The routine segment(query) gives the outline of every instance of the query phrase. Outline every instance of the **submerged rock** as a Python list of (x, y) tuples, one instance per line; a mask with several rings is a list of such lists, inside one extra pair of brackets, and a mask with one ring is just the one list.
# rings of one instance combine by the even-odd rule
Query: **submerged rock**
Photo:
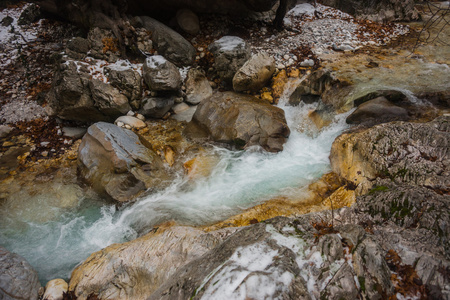
[(254, 97), (231, 92), (217, 93), (200, 103), (191, 122), (189, 124), (186, 132), (195, 138), (200, 138), (204, 137), (209, 138), (216, 142), (229, 144), (241, 149), (253, 146), (260, 146), (270, 152), (280, 152), (290, 133), (284, 114), (284, 111), (279, 108), (263, 102)]
[(151, 145), (130, 130), (123, 129), (113, 124), (99, 122), (89, 127), (87, 133), (83, 138), (78, 151), (78, 164), (81, 176), (92, 185), (97, 192), (108, 195), (113, 199), (120, 202), (130, 201), (146, 189), (152, 189), (161, 187), (168, 176), (164, 169), (162, 160), (152, 149)]
[(22, 299), (37, 300), (40, 287), (41, 287), (38, 278), (38, 274), (28, 262), (22, 257), (17, 254), (9, 252), (4, 248), (0, 246), (0, 299), (8, 299), (17, 300)]
[(172, 227), (167, 229), (159, 228), (138, 239), (122, 244), (115, 244), (93, 254), (83, 263), (73, 271), (70, 282), (69, 290), (74, 292), (75, 296), (80, 300), (87, 299), (90, 294), (96, 295), (101, 299), (144, 299), (170, 278), (178, 268), (199, 257), (216, 246), (231, 233), (236, 229), (228, 229), (211, 233), (205, 233), (200, 230), (189, 227)]

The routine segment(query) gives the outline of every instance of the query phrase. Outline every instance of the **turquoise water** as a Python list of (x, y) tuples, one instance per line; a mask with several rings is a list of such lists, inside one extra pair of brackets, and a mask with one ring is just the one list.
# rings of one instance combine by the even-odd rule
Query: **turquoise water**
[[(287, 107), (280, 106), (285, 109), (291, 135), (282, 152), (275, 154), (264, 152), (257, 148), (253, 148), (246, 151), (232, 151), (216, 147), (213, 151), (219, 160), (210, 177), (190, 182), (182, 173), (167, 189), (143, 198), (136, 202), (118, 209), (113, 205), (106, 205), (99, 199), (95, 200), (78, 193), (70, 205), (61, 207), (44, 195), (32, 200), (35, 205), (4, 206), (0, 208), (0, 244), (8, 249), (25, 257), (39, 273), (42, 284), (54, 278), (69, 278), (72, 269), (91, 254), (113, 243), (118, 243), (133, 239), (146, 232), (154, 225), (165, 221), (174, 220), (179, 224), (192, 225), (202, 225), (214, 223), (229, 217), (275, 196), (296, 193), (329, 170), (329, 154), (333, 140), (345, 127), (345, 115), (337, 116), (336, 122), (321, 131), (314, 130), (307, 120), (307, 113), (315, 106)], [(64, 197), (72, 197), (70, 188)]]

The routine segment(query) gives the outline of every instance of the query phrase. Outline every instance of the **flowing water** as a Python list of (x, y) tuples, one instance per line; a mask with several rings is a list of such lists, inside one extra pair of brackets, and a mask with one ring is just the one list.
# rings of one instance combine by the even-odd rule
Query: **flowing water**
[[(297, 193), (303, 188), (329, 170), (329, 153), (333, 140), (345, 127), (345, 115), (338, 116), (333, 124), (319, 131), (315, 130), (308, 120), (307, 114), (315, 105), (293, 107), (279, 105), (286, 111), (286, 118), (291, 129), (291, 135), (282, 152), (275, 154), (265, 152), (255, 148), (244, 151), (232, 151), (216, 147), (213, 151), (218, 158), (218, 162), (209, 177), (191, 182), (181, 174), (167, 189), (143, 198), (132, 204), (118, 209), (113, 205), (106, 205), (100, 201), (82, 195), (77, 197), (74, 205), (60, 207), (43, 195), (28, 205), (23, 204), (13, 212), (11, 206), (3, 205), (0, 211), (0, 243), (8, 249), (22, 255), (38, 270), (42, 284), (53, 278), (68, 278), (74, 266), (85, 259), (92, 253), (113, 243), (118, 243), (133, 239), (146, 232), (154, 225), (169, 220), (175, 220), (178, 224), (193, 225), (204, 225), (220, 221), (275, 196)], [(48, 220), (35, 217), (40, 214), (46, 214), (52, 210), (52, 217)]]

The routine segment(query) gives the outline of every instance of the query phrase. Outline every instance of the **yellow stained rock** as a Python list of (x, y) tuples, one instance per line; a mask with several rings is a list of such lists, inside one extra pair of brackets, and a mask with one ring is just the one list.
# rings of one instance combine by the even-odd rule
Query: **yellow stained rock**
[(272, 87), (274, 102), (277, 103), (279, 99), (282, 95), (286, 84), (288, 80), (288, 78), (285, 70), (283, 68), (278, 74), (273, 77), (272, 82)]
[(164, 149), (164, 157), (166, 162), (172, 167), (174, 165), (175, 161), (175, 151), (170, 146), (166, 146)]
[(267, 101), (272, 104), (274, 103), (274, 98), (273, 98), (271, 93), (269, 92), (263, 92), (261, 95), (261, 99)]
[(298, 69), (293, 69), (289, 72), (288, 76), (294, 78), (298, 78), (300, 75), (300, 70)]
[(331, 120), (329, 119), (323, 118), (318, 112), (314, 110), (309, 112), (308, 115), (309, 118), (319, 130), (331, 124)]
[[(278, 216), (286, 216), (303, 214), (321, 211), (326, 209), (330, 209), (331, 205), (323, 204), (326, 200), (333, 196), (342, 184), (340, 178), (334, 173), (327, 173), (319, 180), (309, 185), (308, 190), (302, 193), (299, 192), (296, 197), (278, 197), (256, 206), (248, 209), (242, 213), (234, 216), (226, 220), (213, 225), (203, 228), (206, 232), (228, 227), (234, 227), (247, 226), (251, 224), (260, 222)], [(343, 191), (331, 198), (333, 209), (344, 206), (354, 200), (345, 200)]]

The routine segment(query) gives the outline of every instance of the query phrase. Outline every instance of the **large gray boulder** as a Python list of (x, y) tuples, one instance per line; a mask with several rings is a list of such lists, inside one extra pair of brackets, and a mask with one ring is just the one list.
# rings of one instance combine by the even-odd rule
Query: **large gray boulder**
[(147, 16), (142, 16), (141, 18), (144, 28), (152, 32), (151, 38), (154, 46), (157, 51), (173, 63), (179, 66), (186, 66), (191, 65), (194, 61), (196, 50), (190, 43), (179, 34), (165, 25)]
[(251, 54), (250, 46), (242, 39), (238, 37), (234, 36), (225, 36), (212, 43), (208, 48), (210, 52), (214, 55), (214, 66), (220, 78), (226, 82), (231, 83), (234, 76), (237, 71), (244, 65), (246, 61), (250, 58)]
[(227, 229), (209, 233), (189, 227), (160, 228), (137, 239), (123, 244), (114, 244), (93, 254), (81, 264), (72, 272), (69, 289), (79, 300), (83, 300), (92, 294), (97, 295), (101, 299), (145, 299), (162, 284), (171, 278), (178, 268), (201, 256), (219, 244), (226, 237), (237, 229)]
[(349, 124), (374, 123), (378, 124), (393, 121), (397, 121), (399, 120), (404, 121), (409, 119), (408, 112), (407, 110), (394, 104), (383, 97), (379, 97), (363, 103), (351, 114), (347, 117), (346, 122)]
[(236, 73), (233, 78), (233, 88), (236, 92), (240, 92), (247, 91), (256, 92), (263, 88), (271, 78), (275, 70), (275, 61), (272, 57), (265, 53), (260, 53), (251, 57)]
[(360, 132), (351, 132), (342, 134), (333, 143), (330, 156), (331, 165), (334, 172), (347, 180), (359, 185), (362, 191), (367, 190), (374, 180), (379, 177), (388, 178), (394, 182), (425, 186), (435, 190), (445, 192), (450, 185), (450, 128), (449, 124), (450, 116), (446, 115), (439, 117), (433, 121), (426, 123), (393, 122), (378, 125)]
[[(279, 217), (244, 228), (231, 236), (218, 246), (200, 258), (191, 262), (178, 270), (172, 277), (147, 299), (282, 299), (357, 299), (359, 295), (374, 299), (369, 296), (393, 295), (393, 285), (390, 280), (391, 272), (384, 258), (384, 254), (379, 244), (359, 226), (353, 225), (328, 231), (321, 231), (319, 226), (314, 227), (310, 218), (291, 219)], [(376, 290), (359, 288), (358, 278), (367, 278), (367, 286), (377, 286)], [(345, 236), (356, 236), (355, 244), (345, 241)]]
[(87, 122), (107, 120), (110, 118), (102, 113), (95, 107), (91, 94), (89, 86), (90, 79), (88, 70), (79, 72), (77, 66), (74, 61), (67, 61), (69, 62), (60, 64), (53, 80), (52, 87), (47, 96), (49, 105), (47, 108), (49, 115), (56, 115), (63, 119)]
[(78, 150), (78, 167), (82, 178), (91, 184), (92, 187), (99, 193), (107, 196), (119, 202), (125, 202), (133, 199), (142, 192), (148, 189), (157, 189), (163, 186), (168, 177), (161, 159), (152, 149), (151, 145), (142, 138), (130, 130), (124, 129), (112, 124), (103, 122), (99, 122), (89, 127), (87, 133), (83, 138)]
[(286, 123), (284, 111), (279, 108), (266, 103), (252, 96), (239, 94), (232, 92), (227, 92), (223, 93), (217, 92), (207, 99), (200, 103), (187, 129), (187, 133), (194, 137), (207, 137), (216, 142), (230, 144), (239, 149), (257, 145), (271, 152), (276, 152), (281, 151), (290, 133), (290, 131)]
[(29, 263), (22, 257), (17, 254), (9, 252), (4, 248), (0, 246), (0, 299), (10, 300), (19, 300), (23, 299), (36, 300), (38, 299), (38, 293), (41, 286), (40, 285), (37, 273)]
[(157, 55), (149, 57), (145, 61), (143, 68), (143, 76), (145, 81), (151, 90), (156, 91), (178, 91), (181, 87), (182, 83), (182, 79), (180, 73), (178, 69), (174, 64), (167, 60), (161, 55)]
[(213, 91), (211, 86), (203, 71), (199, 69), (190, 69), (187, 74), (186, 83), (185, 82), (186, 90), (186, 94), (185, 101), (190, 104), (194, 105), (198, 104), (212, 95)]

